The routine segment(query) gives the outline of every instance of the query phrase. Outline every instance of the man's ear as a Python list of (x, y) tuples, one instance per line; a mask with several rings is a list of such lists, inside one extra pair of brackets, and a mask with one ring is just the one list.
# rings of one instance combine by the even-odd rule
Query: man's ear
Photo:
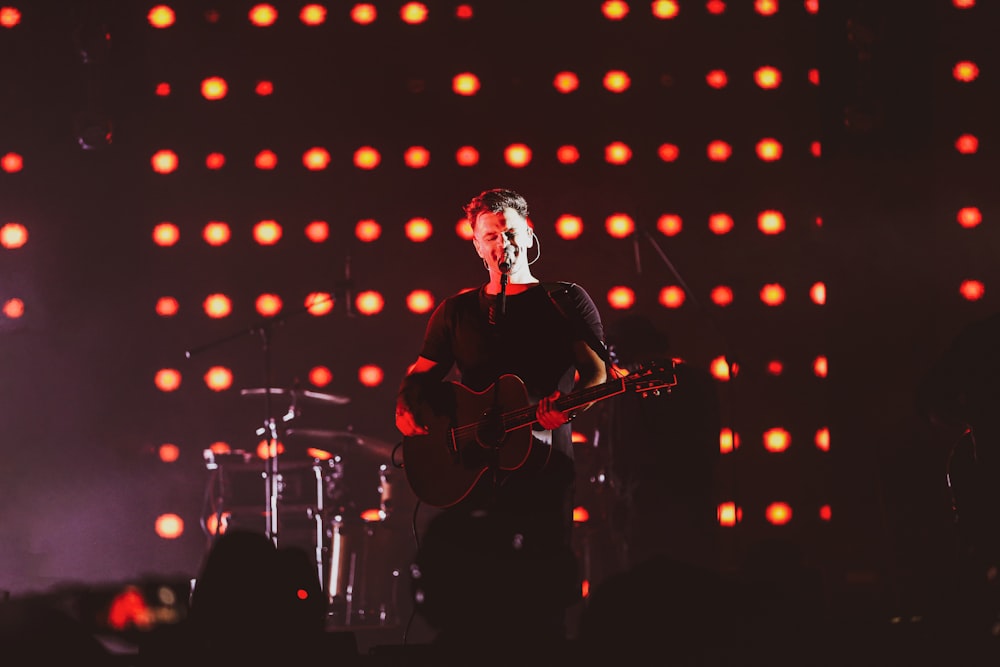
[(482, 252), (480, 248), (478, 240), (474, 237), (473, 236), (472, 242), (475, 250), (478, 256), (481, 258), (483, 257)]

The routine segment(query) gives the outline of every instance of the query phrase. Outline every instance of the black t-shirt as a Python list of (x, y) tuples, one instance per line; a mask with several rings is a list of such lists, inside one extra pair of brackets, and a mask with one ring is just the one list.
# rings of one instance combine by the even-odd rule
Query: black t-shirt
[[(603, 341), (604, 334), (598, 310), (588, 293), (581, 286), (571, 283), (541, 283), (520, 293), (506, 295), (502, 314), (498, 297), (486, 294), (485, 288), (463, 292), (447, 298), (434, 310), (427, 327), (421, 356), (438, 363), (443, 374), (454, 366), (458, 371), (461, 384), (474, 391), (486, 391), (502, 374), (514, 374), (524, 382), (531, 404), (559, 389), (564, 394), (572, 392), (576, 371), (573, 342), (587, 339), (589, 335), (577, 327), (585, 327), (597, 341)], [(553, 432), (553, 449), (572, 457), (571, 430), (568, 424)], [(549, 295), (554, 290), (565, 290), (566, 298), (561, 301), (562, 307), (574, 310), (564, 317)]]

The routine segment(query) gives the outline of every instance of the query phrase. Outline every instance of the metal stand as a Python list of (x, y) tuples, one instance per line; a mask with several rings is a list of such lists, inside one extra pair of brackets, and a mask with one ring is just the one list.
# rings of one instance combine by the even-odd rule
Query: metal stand
[[(189, 359), (196, 355), (248, 334), (260, 336), (262, 343), (264, 383), (264, 424), (255, 431), (257, 437), (266, 436), (268, 454), (264, 472), (266, 517), (265, 528), (265, 535), (278, 547), (279, 541), (278, 504), (280, 499), (282, 483), (279, 466), (279, 426), (272, 409), (272, 396), (274, 392), (271, 374), (271, 343), (273, 327), (287, 321), (290, 317), (303, 314), (325, 302), (317, 301), (297, 310), (289, 312), (286, 316), (263, 321), (247, 329), (243, 329), (206, 344), (185, 351), (185, 357)], [(282, 418), (283, 422), (291, 421), (296, 415), (294, 390), (292, 396), (292, 408)], [(320, 560), (319, 574), (322, 583), (322, 561)]]
[[(492, 482), (493, 501), (495, 501), (498, 487), (500, 482), (499, 477), (500, 465), (499, 461), (500, 451), (506, 436), (506, 432), (502, 417), (503, 407), (500, 400), (500, 376), (494, 383), (494, 404), (489, 410), (477, 435), (481, 442), (489, 442), (489, 472)], [(493, 324), (499, 325), (503, 323), (506, 316), (506, 295), (509, 278), (509, 263), (506, 269), (501, 268), (500, 279), (500, 291), (497, 297), (497, 316)]]
[(277, 320), (270, 322), (262, 323), (248, 329), (240, 331), (204, 345), (186, 351), (185, 356), (189, 359), (195, 355), (246, 334), (261, 335), (264, 364), (264, 408), (265, 418), (262, 426), (255, 431), (257, 436), (267, 435), (268, 440), (268, 455), (266, 462), (264, 478), (265, 482), (266, 521), (265, 534), (277, 547), (278, 541), (278, 500), (280, 493), (280, 482), (278, 457), (278, 443), (279, 439), (277, 421), (272, 413), (271, 350), (271, 327), (285, 320)]
[(506, 292), (509, 279), (508, 271), (501, 272), (500, 281), (500, 292), (498, 296), (499, 316), (498, 321), (503, 319), (506, 314)]

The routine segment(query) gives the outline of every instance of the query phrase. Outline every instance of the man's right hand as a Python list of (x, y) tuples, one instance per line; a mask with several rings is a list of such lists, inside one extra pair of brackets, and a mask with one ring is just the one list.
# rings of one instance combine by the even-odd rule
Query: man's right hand
[(407, 370), (400, 393), (396, 400), (395, 421), (397, 429), (405, 436), (424, 435), (428, 433), (428, 427), (418, 421), (408, 402), (416, 400), (411, 392), (404, 391), (407, 384), (416, 380), (418, 376), (425, 375), (429, 373), (439, 365), (435, 362), (420, 356)]
[(428, 431), (427, 427), (418, 423), (412, 411), (405, 405), (397, 403), (395, 415), (395, 422), (397, 429), (405, 436), (427, 435)]

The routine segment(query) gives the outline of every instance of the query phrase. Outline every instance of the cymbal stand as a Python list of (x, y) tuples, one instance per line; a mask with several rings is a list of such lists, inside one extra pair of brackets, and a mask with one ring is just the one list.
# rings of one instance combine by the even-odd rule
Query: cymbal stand
[[(265, 534), (278, 546), (279, 521), (278, 503), (281, 492), (282, 477), (279, 472), (279, 462), (280, 456), (278, 422), (272, 414), (272, 401), (270, 327), (264, 326), (258, 330), (262, 340), (264, 363), (264, 409), (265, 417), (263, 426), (258, 428), (255, 433), (258, 437), (267, 436), (267, 457), (265, 463), (265, 495), (267, 511)], [(289, 410), (283, 415), (281, 422), (286, 423), (298, 416), (296, 392), (292, 392)], [(323, 511), (321, 500), (317, 499), (320, 506), (315, 508), (317, 512)]]
[[(701, 304), (688, 286), (663, 249), (648, 229), (638, 226), (633, 234), (633, 246), (636, 272), (642, 274), (639, 242), (641, 237), (646, 239), (664, 265), (668, 268), (676, 281), (682, 288), (687, 298), (706, 319), (723, 344), (723, 358), (727, 366), (728, 381), (724, 383), (729, 394), (729, 408), (721, 423), (733, 434), (737, 433), (737, 426), (733, 421), (736, 410), (732, 404), (739, 373), (739, 362), (732, 350), (732, 345), (730, 340), (716, 315)], [(740, 459), (736, 458), (731, 476), (726, 482), (730, 496), (736, 498), (740, 497), (739, 488), (741, 482), (739, 464)]]
[[(264, 365), (264, 423), (256, 431), (257, 437), (266, 436), (268, 441), (268, 454), (265, 467), (265, 494), (267, 513), (265, 533), (277, 547), (278, 543), (278, 501), (281, 489), (281, 478), (279, 473), (278, 422), (272, 411), (271, 347), (272, 329), (277, 325), (283, 324), (291, 317), (305, 313), (334, 299), (332, 294), (325, 299), (314, 301), (279, 318), (272, 318), (261, 321), (248, 328), (241, 329), (221, 338), (185, 351), (185, 357), (189, 359), (196, 355), (247, 334), (261, 336)], [(296, 414), (295, 403), (281, 421), (286, 422), (294, 418)]]
[[(206, 344), (185, 351), (185, 357), (189, 359), (195, 355), (234, 339), (248, 334), (261, 336), (264, 361), (264, 390), (265, 403), (264, 407), (265, 417), (263, 425), (256, 430), (256, 435), (261, 436), (266, 435), (268, 440), (268, 454), (265, 467), (265, 483), (266, 517), (265, 534), (277, 547), (278, 541), (278, 500), (280, 493), (280, 481), (278, 459), (278, 437), (277, 421), (272, 413), (271, 370), (271, 330), (275, 324), (283, 324), (284, 318), (259, 323), (247, 329), (243, 329)], [(290, 414), (294, 415), (294, 405)]]
[(270, 361), (271, 357), (270, 332), (269, 327), (261, 327), (259, 331), (262, 341), (264, 362), (265, 404), (264, 411), (265, 415), (264, 426), (257, 431), (257, 435), (266, 435), (268, 439), (268, 449), (265, 464), (265, 475), (267, 514), (267, 523), (265, 533), (277, 547), (278, 543), (278, 500), (280, 493), (279, 456), (277, 423), (273, 415), (271, 405), (272, 387)]

